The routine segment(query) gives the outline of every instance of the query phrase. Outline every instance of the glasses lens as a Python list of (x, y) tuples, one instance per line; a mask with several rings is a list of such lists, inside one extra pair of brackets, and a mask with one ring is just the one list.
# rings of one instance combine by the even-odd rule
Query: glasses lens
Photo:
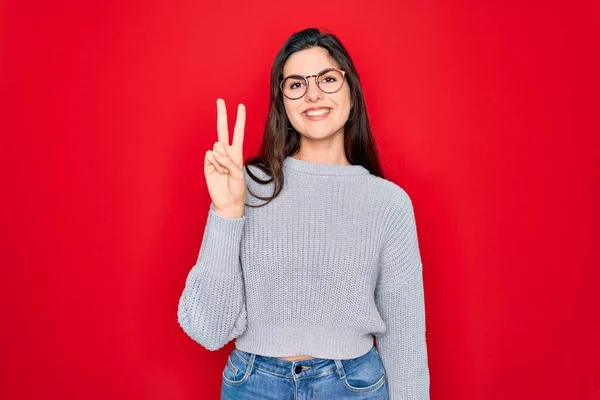
[(331, 70), (323, 73), (318, 76), (318, 85), (321, 90), (326, 93), (333, 93), (339, 90), (343, 84), (344, 79), (344, 75), (339, 71), (335, 70)]
[(285, 79), (282, 84), (282, 90), (284, 95), (289, 98), (294, 99), (299, 98), (303, 96), (306, 90), (306, 81), (301, 77), (292, 76)]

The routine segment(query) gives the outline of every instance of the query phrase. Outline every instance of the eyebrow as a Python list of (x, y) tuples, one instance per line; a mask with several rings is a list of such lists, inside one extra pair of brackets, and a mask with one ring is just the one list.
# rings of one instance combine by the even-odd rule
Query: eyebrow
[(282, 80), (290, 77), (294, 77), (296, 76), (306, 78), (318, 75), (320, 73), (326, 70), (335, 69), (341, 69), (338, 67), (327, 67), (314, 74), (307, 75), (299, 74), (291, 74), (287, 76), (283, 76)]

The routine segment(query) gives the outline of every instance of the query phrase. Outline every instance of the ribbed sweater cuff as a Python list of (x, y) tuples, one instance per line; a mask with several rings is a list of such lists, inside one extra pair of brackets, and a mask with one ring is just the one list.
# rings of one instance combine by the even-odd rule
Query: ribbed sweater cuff
[(209, 273), (224, 276), (231, 276), (241, 273), (240, 258), (240, 251), (241, 239), (246, 216), (239, 218), (228, 218), (221, 216), (215, 212), (213, 204), (211, 202), (205, 229), (203, 242), (200, 251), (198, 263), (207, 269)]

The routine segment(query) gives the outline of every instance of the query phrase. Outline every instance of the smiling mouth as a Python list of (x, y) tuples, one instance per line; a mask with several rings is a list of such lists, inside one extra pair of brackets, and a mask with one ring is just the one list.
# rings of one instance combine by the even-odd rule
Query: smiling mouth
[(330, 113), (330, 109), (320, 109), (318, 110), (310, 110), (305, 112), (304, 114), (309, 117), (320, 116), (325, 115)]

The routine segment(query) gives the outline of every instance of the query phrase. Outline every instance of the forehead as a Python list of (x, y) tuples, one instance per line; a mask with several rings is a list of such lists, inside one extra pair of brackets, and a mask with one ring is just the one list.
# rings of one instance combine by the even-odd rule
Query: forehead
[(329, 54), (327, 50), (321, 47), (311, 47), (313, 48), (306, 49), (293, 53), (286, 61), (284, 65), (283, 72), (283, 76), (296, 75), (303, 75), (303, 76), (315, 74), (327, 68), (340, 68)]

